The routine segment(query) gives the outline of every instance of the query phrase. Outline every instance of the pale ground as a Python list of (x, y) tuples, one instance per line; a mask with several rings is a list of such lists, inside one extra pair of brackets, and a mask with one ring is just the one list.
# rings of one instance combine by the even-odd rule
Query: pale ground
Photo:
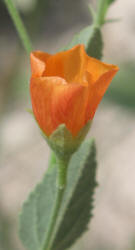
[[(107, 249), (120, 250), (128, 250), (135, 233), (135, 225), (134, 221), (135, 215), (135, 198), (134, 194), (135, 186), (135, 155), (134, 151), (135, 145), (135, 118), (132, 113), (130, 115), (127, 111), (115, 106), (101, 105), (96, 114), (89, 136), (94, 136), (96, 139), (98, 154), (98, 163), (99, 161), (97, 177), (99, 185), (97, 189), (95, 197), (96, 199), (95, 204), (94, 217), (91, 224), (91, 228), (90, 232), (86, 233), (81, 242), (81, 249), (94, 249), (97, 245), (102, 246), (103, 244), (107, 246)], [(21, 206), (23, 201), (31, 190), (40, 179), (42, 176), (47, 166), (49, 151), (48, 147), (41, 136), (37, 127), (31, 116), (25, 112), (20, 113), (16, 111), (10, 117), (6, 118), (6, 126), (3, 120), (3, 126), (2, 131), (3, 136), (2, 140), (3, 144), (3, 157), (0, 177), (2, 206), (4, 211), (15, 219)], [(15, 234), (17, 241), (17, 224), (12, 232)]]

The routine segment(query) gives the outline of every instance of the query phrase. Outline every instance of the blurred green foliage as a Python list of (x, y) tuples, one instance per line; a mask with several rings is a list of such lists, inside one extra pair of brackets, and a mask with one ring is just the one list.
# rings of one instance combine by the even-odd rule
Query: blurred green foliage
[(107, 100), (112, 101), (118, 104), (123, 106), (125, 109), (126, 107), (132, 110), (134, 110), (135, 108), (135, 63), (133, 62), (126, 62), (120, 65), (119, 64), (120, 69), (116, 76), (112, 82), (105, 96)]

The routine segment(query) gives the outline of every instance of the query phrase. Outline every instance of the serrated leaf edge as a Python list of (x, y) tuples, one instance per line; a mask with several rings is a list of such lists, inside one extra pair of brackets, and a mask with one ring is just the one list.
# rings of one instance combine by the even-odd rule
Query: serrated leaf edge
[[(42, 180), (40, 181), (42, 182), (37, 183), (35, 187), (32, 192), (29, 193), (27, 200), (25, 200), (22, 206), (21, 210), (19, 214), (19, 222), (18, 233), (20, 237), (21, 241), (26, 248), (29, 249), (27, 245), (26, 247), (26, 245), (22, 239), (21, 234), (21, 220), (23, 213), (23, 212), (26, 206), (27, 208), (28, 204), (33, 197), (34, 195), (35, 197), (35, 204), (36, 202), (36, 197), (38, 196), (37, 191), (39, 189), (40, 185), (42, 185), (44, 183), (44, 179), (48, 173), (49, 174), (50, 174), (50, 170), (52, 171), (55, 166), (55, 165), (52, 166), (49, 167), (51, 168), (48, 168), (44, 175)], [(35, 210), (34, 213), (35, 213), (34, 222), (34, 230), (37, 242), (40, 247), (40, 244), (37, 233), (37, 220), (36, 216), (37, 218), (36, 207), (36, 203), (34, 209)]]

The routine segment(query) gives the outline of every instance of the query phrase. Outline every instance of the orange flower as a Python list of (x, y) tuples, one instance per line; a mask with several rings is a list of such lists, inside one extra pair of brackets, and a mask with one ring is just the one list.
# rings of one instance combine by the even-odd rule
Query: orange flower
[(96, 109), (112, 79), (118, 70), (118, 66), (103, 63), (96, 59), (88, 56), (85, 51), (83, 45), (78, 45), (69, 50), (57, 53), (58, 54), (52, 55), (38, 51), (31, 53), (31, 68), (32, 72), (30, 88), (33, 111), (36, 119), (44, 133), (48, 136), (61, 124), (65, 124), (67, 128), (72, 134), (74, 136), (76, 136), (80, 130), (88, 121), (93, 119)]

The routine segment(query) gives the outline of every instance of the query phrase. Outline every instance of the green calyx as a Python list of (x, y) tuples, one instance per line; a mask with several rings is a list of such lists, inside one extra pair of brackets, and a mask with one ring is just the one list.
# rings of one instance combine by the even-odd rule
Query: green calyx
[(42, 132), (42, 133), (45, 138), (47, 142), (58, 158), (64, 160), (68, 160), (72, 154), (76, 151), (83, 141), (87, 134), (89, 130), (91, 124), (90, 120), (80, 131), (77, 136), (72, 136), (71, 132), (67, 129), (66, 125), (64, 124), (59, 125), (57, 129), (48, 137)]

